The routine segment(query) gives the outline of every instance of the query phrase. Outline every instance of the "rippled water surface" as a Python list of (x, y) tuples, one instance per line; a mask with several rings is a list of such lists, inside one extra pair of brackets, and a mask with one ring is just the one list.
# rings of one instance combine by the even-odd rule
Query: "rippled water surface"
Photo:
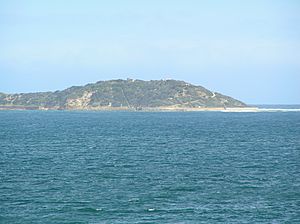
[(0, 111), (0, 223), (172, 223), (300, 223), (300, 112), (252, 113), (188, 112), (184, 113), (76, 112), (9, 111)]

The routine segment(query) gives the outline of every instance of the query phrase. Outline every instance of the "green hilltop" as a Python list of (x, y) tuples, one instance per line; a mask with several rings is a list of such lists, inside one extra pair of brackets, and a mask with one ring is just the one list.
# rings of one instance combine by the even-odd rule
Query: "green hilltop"
[(208, 90), (204, 87), (190, 84), (183, 81), (171, 80), (155, 80), (147, 81), (130, 79), (124, 80), (119, 79), (117, 80), (101, 81), (83, 86), (74, 86), (61, 91), (29, 93), (9, 94), (0, 93), (0, 107), (3, 109), (37, 109), (80, 110), (141, 110), (164, 109), (192, 109), (215, 108), (238, 108), (247, 107), (246, 104), (233, 98), (214, 92)]

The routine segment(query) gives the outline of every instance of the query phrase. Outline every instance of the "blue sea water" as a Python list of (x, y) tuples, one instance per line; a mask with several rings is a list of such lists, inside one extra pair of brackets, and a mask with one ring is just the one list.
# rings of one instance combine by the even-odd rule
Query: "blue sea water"
[(0, 223), (19, 224), (36, 223), (197, 223), (300, 223), (300, 112), (252, 113), (190, 112), (159, 113), (125, 112), (6, 111), (0, 111)]

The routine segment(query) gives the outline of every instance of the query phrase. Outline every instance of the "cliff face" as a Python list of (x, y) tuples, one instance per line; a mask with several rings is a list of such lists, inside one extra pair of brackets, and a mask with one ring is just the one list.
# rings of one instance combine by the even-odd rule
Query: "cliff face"
[(76, 110), (87, 109), (130, 109), (139, 110), (153, 108), (192, 108), (233, 107), (246, 107), (245, 103), (224, 95), (209, 91), (203, 87), (190, 84), (183, 81), (171, 80), (159, 80), (147, 81), (127, 79), (128, 80), (120, 80), (100, 81), (96, 83), (83, 86), (72, 87), (62, 91), (19, 94), (8, 94), (0, 93), (0, 104), (1, 108), (10, 107), (45, 109), (72, 109)]

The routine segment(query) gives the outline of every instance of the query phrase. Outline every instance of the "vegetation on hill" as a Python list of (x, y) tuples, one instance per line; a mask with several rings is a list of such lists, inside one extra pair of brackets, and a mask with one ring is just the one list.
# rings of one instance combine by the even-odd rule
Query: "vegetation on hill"
[(203, 87), (190, 84), (183, 81), (171, 80), (154, 80), (148, 81), (128, 79), (124, 80), (118, 80), (102, 81), (92, 84), (88, 84), (84, 86), (74, 86), (61, 91), (32, 93), (8, 94), (0, 93), (0, 105), (12, 107), (25, 107), (44, 109), (117, 109), (129, 109), (140, 110), (150, 108), (200, 108), (223, 107), (247, 107), (244, 103), (228, 96), (223, 95), (219, 93), (209, 91)]

